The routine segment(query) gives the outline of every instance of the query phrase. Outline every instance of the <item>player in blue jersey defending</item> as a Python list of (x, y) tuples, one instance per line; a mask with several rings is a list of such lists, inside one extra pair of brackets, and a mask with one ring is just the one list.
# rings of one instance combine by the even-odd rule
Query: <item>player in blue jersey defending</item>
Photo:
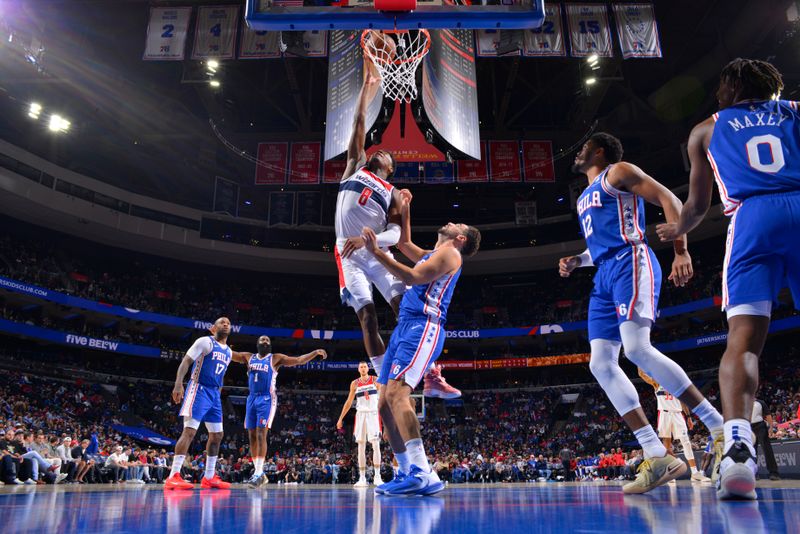
[(283, 354), (271, 352), (271, 341), (268, 336), (263, 335), (257, 340), (257, 354), (237, 352), (233, 353), (233, 360), (248, 366), (248, 377), (249, 393), (246, 405), (245, 426), (247, 430), (250, 444), (250, 453), (255, 469), (253, 474), (247, 482), (252, 487), (260, 487), (266, 480), (263, 468), (267, 451), (267, 433), (271, 426), (277, 409), (278, 401), (276, 389), (276, 383), (278, 372), (281, 367), (293, 367), (305, 364), (317, 357), (327, 358), (326, 350), (318, 349), (298, 357), (291, 357)]
[(798, 101), (778, 100), (783, 84), (781, 75), (772, 64), (759, 60), (735, 59), (723, 69), (717, 94), (720, 111), (696, 126), (691, 133), (687, 147), (691, 164), (689, 196), (679, 219), (657, 228), (661, 240), (670, 241), (693, 229), (702, 221), (710, 206), (713, 184), (716, 180), (725, 213), (731, 217), (723, 266), (722, 303), (728, 319), (729, 330), (726, 349), (720, 365), (719, 379), (724, 419), (725, 440), (722, 463), (718, 461), (718, 496), (723, 499), (740, 498), (755, 499), (756, 459), (751, 437), (750, 420), (759, 379), (758, 362), (769, 328), (771, 311), (780, 289), (788, 283), (796, 307), (800, 306), (800, 249), (797, 245), (800, 232), (800, 118)]
[[(170, 476), (165, 482), (164, 490), (191, 489), (195, 486), (181, 478), (180, 471), (187, 453), (201, 422), (204, 422), (208, 432), (206, 469), (201, 484), (202, 488), (227, 489), (230, 485), (219, 478), (215, 473), (215, 469), (223, 433), (222, 407), (220, 394), (225, 374), (233, 356), (231, 348), (226, 344), (231, 328), (230, 320), (224, 316), (216, 320), (211, 330), (213, 334), (198, 338), (187, 352), (178, 369), (175, 383), (172, 393), (172, 399), (177, 404), (182, 403), (179, 414), (184, 418), (184, 429), (176, 445)], [(191, 366), (192, 371), (184, 394), (183, 379)]]
[[(579, 198), (577, 205), (580, 224), (588, 248), (582, 254), (559, 259), (559, 270), (562, 277), (568, 277), (576, 267), (597, 266), (588, 312), (588, 330), (591, 349), (590, 369), (643, 448), (645, 459), (640, 466), (636, 480), (622, 487), (625, 493), (644, 493), (681, 475), (687, 470), (684, 462), (669, 455), (642, 410), (636, 388), (618, 365), (620, 347), (624, 346), (626, 356), (691, 409), (704, 423), (714, 436), (718, 447), (722, 447), (722, 417), (691, 382), (680, 366), (653, 347), (650, 341), (650, 330), (655, 320), (661, 282), (661, 269), (645, 235), (644, 202), (662, 207), (667, 221), (677, 222), (682, 208), (680, 200), (666, 188), (635, 165), (621, 161), (623, 149), (619, 139), (606, 133), (598, 133), (591, 136), (576, 156), (573, 171), (586, 174), (589, 184)], [(675, 241), (675, 257), (669, 279), (677, 286), (684, 286), (693, 273), (684, 235)]]
[(410, 212), (411, 194), (406, 192), (402, 194), (402, 231), (398, 247), (404, 255), (415, 263), (413, 268), (398, 262), (381, 250), (373, 230), (364, 227), (363, 235), (366, 249), (392, 274), (408, 287), (400, 303), (399, 322), (391, 337), (377, 382), (382, 385), (379, 409), (388, 439), (399, 464), (398, 477), (376, 488), (378, 494), (431, 495), (444, 489), (444, 485), (430, 466), (423, 447), (418, 420), (410, 396), (431, 364), (440, 355), (446, 336), (444, 329), (448, 308), (457, 281), (460, 276), (463, 258), (476, 254), (480, 243), (480, 233), (476, 228), (463, 224), (450, 223), (439, 229), (437, 241), (433, 250), (424, 250), (411, 241)]

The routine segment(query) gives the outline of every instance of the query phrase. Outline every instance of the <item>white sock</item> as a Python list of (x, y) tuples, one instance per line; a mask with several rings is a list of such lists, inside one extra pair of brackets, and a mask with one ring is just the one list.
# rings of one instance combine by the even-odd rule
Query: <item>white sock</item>
[(752, 442), (752, 432), (750, 422), (744, 419), (733, 419), (724, 422), (724, 431), (725, 443), (724, 448), (725, 454), (735, 442), (739, 441), (746, 444), (752, 455), (755, 456), (755, 451)]
[(372, 365), (373, 369), (379, 377), (381, 371), (385, 354), (386, 353), (378, 355), (369, 358)]
[(264, 473), (263, 472), (263, 467), (265, 459), (263, 458), (255, 458), (253, 461), (255, 469), (254, 474), (254, 475), (259, 476)]
[(205, 470), (205, 478), (210, 479), (215, 476), (215, 469), (218, 457), (216, 456), (208, 456), (206, 465)]
[(694, 474), (698, 472), (698, 469), (695, 464), (695, 466), (690, 466), (692, 474)]
[(721, 415), (707, 399), (704, 399), (701, 403), (696, 406), (692, 411), (705, 425), (714, 437), (717, 437), (723, 430), (723, 419)]
[(397, 458), (399, 472), (400, 471), (408, 475), (412, 461), (411, 461), (408, 450), (401, 453), (394, 453), (396, 460)]
[(431, 468), (425, 453), (423, 444), (421, 438), (413, 439), (405, 443), (406, 447), (406, 451), (409, 456), (409, 459), (412, 465), (415, 465), (426, 472), (430, 472)]
[(645, 458), (660, 457), (665, 456), (667, 452), (666, 449), (651, 425), (647, 425), (633, 432), (638, 442), (642, 446)]
[(174, 456), (170, 474), (170, 477), (177, 473), (179, 474), (185, 459), (185, 455), (178, 455), (174, 455)]

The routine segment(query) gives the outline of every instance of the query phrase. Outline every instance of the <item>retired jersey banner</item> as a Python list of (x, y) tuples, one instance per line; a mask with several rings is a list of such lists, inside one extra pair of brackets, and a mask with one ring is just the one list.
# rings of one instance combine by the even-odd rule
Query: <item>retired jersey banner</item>
[(324, 162), (323, 167), (322, 183), (333, 183), (337, 184), (341, 182), (345, 170), (347, 165), (347, 159), (341, 159), (339, 160), (329, 160)]
[(489, 172), (492, 182), (521, 182), (521, 175), (519, 145), (518, 141), (489, 141)]
[(212, 211), (216, 213), (225, 213), (234, 217), (238, 216), (239, 183), (217, 176), (215, 180), (215, 189), (212, 206)]
[(284, 185), (286, 181), (288, 162), (288, 142), (279, 143), (258, 143), (257, 160), (255, 180), (255, 185)]
[(523, 170), (523, 174), (526, 182), (555, 182), (555, 174), (553, 162), (552, 141), (531, 141), (527, 140), (522, 142)]
[(613, 4), (617, 30), (623, 58), (661, 58), (662, 54), (658, 29), (653, 4)]
[(239, 6), (203, 6), (198, 9), (192, 59), (204, 59), (208, 58), (219, 59), (233, 59), (239, 20)]
[(445, 162), (424, 162), (424, 182), (427, 184), (448, 184), (454, 182), (454, 167), (453, 163)]
[(255, 59), (278, 58), (281, 56), (280, 47), (280, 32), (256, 31), (244, 25), (242, 31), (240, 42), (239, 59)]
[(150, 12), (150, 19), (147, 31), (146, 47), (143, 56), (143, 60), (159, 60), (178, 61), (184, 59), (187, 33), (192, 7), (177, 7), (173, 8), (163, 7), (151, 7)]
[(323, 30), (310, 30), (304, 32), (303, 39), (303, 43), (307, 58), (308, 57), (323, 57), (327, 56), (327, 45), (328, 41), (327, 36), (327, 32)]
[(390, 180), (391, 183), (396, 184), (414, 184), (420, 182), (420, 164), (417, 162), (397, 162), (394, 174)]
[(566, 48), (564, 36), (560, 4), (547, 4), (545, 7), (545, 20), (540, 28), (524, 31), (523, 55), (531, 57), (562, 57), (566, 56)]
[[(476, 52), (479, 57), (495, 57), (502, 55), (503, 57), (516, 56), (520, 55), (522, 46), (522, 32), (515, 30), (501, 30), (487, 29), (487, 30), (475, 30), (476, 42)], [(510, 50), (501, 53), (497, 49), (510, 48)], [(518, 40), (515, 44), (514, 40)]]
[(320, 181), (319, 170), (320, 164), (321, 142), (308, 142), (300, 143), (296, 142), (291, 144), (291, 155), (289, 169), (289, 184), (318, 184)]
[(611, 36), (606, 6), (602, 4), (565, 4), (570, 37), (571, 53), (572, 57), (586, 57), (593, 54), (603, 57), (613, 57)]
[(458, 160), (456, 163), (456, 178), (459, 183), (480, 182), (488, 182), (488, 171), (486, 151), (486, 143), (481, 141), (480, 146), (481, 160)]

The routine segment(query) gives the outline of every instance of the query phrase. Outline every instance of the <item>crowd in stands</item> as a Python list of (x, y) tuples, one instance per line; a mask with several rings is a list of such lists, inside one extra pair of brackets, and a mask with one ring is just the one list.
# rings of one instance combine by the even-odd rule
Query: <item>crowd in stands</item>
[[(140, 443), (113, 428), (121, 424), (145, 427), (171, 439), (179, 436), (181, 425), (169, 396), (169, 381), (101, 377), (76, 379), (67, 374), (44, 376), (39, 365), (26, 365), (14, 370), (7, 362), (0, 374), (0, 479), (7, 484), (79, 483), (104, 483), (153, 484), (163, 482), (171, 463), (171, 449)], [(466, 391), (461, 402), (430, 402), (422, 428), (428, 454), (441, 477), (451, 482), (518, 482), (552, 480), (608, 480), (632, 477), (641, 458), (633, 437), (596, 384), (563, 387)], [(264, 468), (271, 483), (351, 483), (354, 479), (354, 444), (350, 435), (335, 429), (334, 422), (345, 396), (344, 391), (317, 392), (289, 389), (279, 388), (279, 410), (269, 438), (269, 456)], [(800, 401), (800, 373), (796, 365), (800, 352), (789, 345), (778, 349), (787, 360), (772, 358), (763, 375), (759, 396), (769, 404), (773, 422), (770, 432), (774, 439), (796, 437), (800, 424), (797, 412)], [(243, 482), (253, 470), (242, 425), (241, 399), (229, 394), (224, 401), (225, 434), (217, 470), (224, 481)], [(183, 476), (197, 482), (205, 469), (202, 429), (185, 462)], [(637, 381), (644, 412), (655, 422), (655, 396), (651, 387)], [(719, 401), (713, 372), (695, 380), (713, 404)], [(700, 423), (692, 434), (696, 449), (703, 449), (708, 435)], [(392, 477), (391, 457), (384, 443), (382, 473), (385, 480)]]
[[(130, 308), (204, 320), (222, 315), (228, 316), (235, 323), (277, 327), (328, 329), (358, 329), (355, 314), (342, 312), (335, 278), (225, 271), (201, 265), (183, 263), (105, 247), (65, 236), (56, 241), (49, 232), (33, 236), (8, 233), (0, 237), (0, 275), (95, 301), (120, 305)], [(449, 326), (463, 328), (490, 328), (584, 320), (591, 286), (592, 269), (579, 270), (568, 280), (559, 279), (555, 266), (552, 270), (526, 274), (462, 278), (449, 313)], [(664, 280), (660, 304), (664, 307), (712, 296), (720, 292), (720, 256), (715, 248), (697, 244), (695, 250), (695, 277), (687, 287), (675, 289)], [(381, 324), (394, 324), (389, 308), (380, 306)], [(117, 339), (136, 341), (136, 333), (113, 331)], [(661, 260), (666, 273), (671, 260), (667, 252)], [(275, 305), (289, 301), (292, 305)]]

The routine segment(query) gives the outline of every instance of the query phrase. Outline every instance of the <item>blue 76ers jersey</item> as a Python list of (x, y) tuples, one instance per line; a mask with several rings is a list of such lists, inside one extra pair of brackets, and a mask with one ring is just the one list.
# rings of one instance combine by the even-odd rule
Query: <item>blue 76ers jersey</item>
[(218, 343), (213, 336), (208, 336), (211, 340), (212, 346), (211, 352), (200, 356), (195, 362), (192, 369), (191, 379), (205, 386), (216, 388), (222, 388), (224, 376), (232, 357), (231, 349)]
[(614, 188), (608, 182), (607, 175), (612, 166), (609, 166), (585, 189), (578, 199), (577, 206), (581, 230), (595, 264), (613, 257), (620, 251), (634, 245), (647, 244), (645, 228), (644, 200), (640, 197)]
[[(414, 285), (404, 293), (400, 306), (400, 320), (411, 320), (418, 319), (425, 320), (430, 319), (443, 325), (446, 321), (447, 310), (452, 297), (455, 286), (461, 272), (460, 267), (455, 274), (446, 274), (427, 284)], [(423, 256), (417, 264), (418, 265), (428, 260), (437, 251), (434, 251)]]
[(714, 173), (726, 215), (733, 214), (744, 199), (757, 195), (796, 191), (800, 190), (800, 120), (797, 102), (781, 100), (744, 102), (724, 109), (713, 115), (715, 124), (707, 156)]
[(271, 353), (262, 358), (257, 354), (252, 354), (248, 362), (248, 373), (249, 395), (264, 395), (275, 392), (277, 373), (272, 364), (272, 355)]

